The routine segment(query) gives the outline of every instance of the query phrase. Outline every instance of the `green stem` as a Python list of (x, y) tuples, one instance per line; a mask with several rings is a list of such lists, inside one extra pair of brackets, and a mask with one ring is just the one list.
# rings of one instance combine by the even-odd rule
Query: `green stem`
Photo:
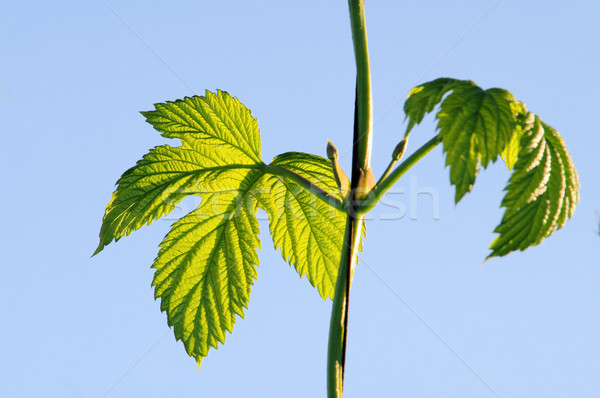
[(364, 12), (364, 0), (349, 0), (350, 19), (357, 71), (356, 86), (358, 130), (358, 134), (354, 138), (354, 146), (357, 150), (353, 160), (353, 169), (356, 164), (365, 174), (370, 167), (373, 121), (373, 109), (371, 89), (371, 82), (368, 49), (367, 36)]
[(346, 206), (340, 199), (324, 190), (299, 174), (280, 166), (274, 165), (267, 165), (265, 169), (267, 173), (285, 177), (293, 181), (306, 190), (311, 192), (324, 202), (342, 211), (346, 211)]
[(354, 131), (353, 138), (353, 154), (351, 180), (351, 191), (348, 198), (348, 211), (346, 227), (332, 309), (329, 337), (327, 369), (327, 398), (342, 398), (344, 377), (348, 319), (349, 297), (353, 271), (357, 257), (360, 239), (360, 234), (363, 218), (355, 209), (359, 198), (367, 191), (369, 181), (373, 120), (371, 86), (367, 39), (364, 12), (364, 0), (348, 0), (351, 26), (357, 68)]
[(348, 308), (349, 302), (349, 292), (351, 283), (354, 264), (358, 250), (360, 239), (361, 224), (363, 221), (362, 217), (357, 218), (350, 216), (347, 221), (345, 232), (342, 252), (332, 307), (329, 336), (328, 353), (327, 380), (327, 394), (328, 398), (341, 398), (343, 393), (343, 387), (345, 364), (345, 355), (347, 335)]
[(376, 184), (376, 187), (382, 185), (380, 184), (384, 181), (391, 171), (394, 165), (396, 164), (397, 160), (393, 159), (392, 159), (383, 173), (379, 179)]
[(365, 199), (361, 201), (359, 205), (355, 209), (358, 214), (364, 214), (371, 210), (391, 187), (415, 164), (439, 144), (442, 140), (440, 136), (437, 135), (427, 142), (407, 158), (370, 192)]

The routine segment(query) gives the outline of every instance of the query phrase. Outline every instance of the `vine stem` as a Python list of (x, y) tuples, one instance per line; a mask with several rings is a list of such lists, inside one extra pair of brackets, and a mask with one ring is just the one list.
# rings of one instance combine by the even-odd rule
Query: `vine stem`
[(373, 114), (369, 60), (366, 28), (364, 14), (364, 0), (348, 0), (349, 9), (357, 72), (356, 81), (356, 96), (355, 103), (351, 184), (351, 191), (348, 197), (347, 220), (333, 302), (329, 336), (327, 367), (327, 398), (342, 398), (343, 392), (349, 304), (349, 296), (354, 268), (357, 258), (363, 219), (363, 214), (356, 211), (358, 204), (370, 188), (369, 184), (371, 148), (373, 125)]

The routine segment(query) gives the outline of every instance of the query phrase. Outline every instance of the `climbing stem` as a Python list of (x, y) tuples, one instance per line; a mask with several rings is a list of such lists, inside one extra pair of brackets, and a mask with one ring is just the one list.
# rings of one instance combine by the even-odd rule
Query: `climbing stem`
[(334, 296), (331, 318), (329, 336), (328, 354), (327, 375), (327, 384), (328, 398), (341, 398), (343, 391), (347, 329), (349, 297), (350, 286), (360, 238), (361, 225), (363, 221), (362, 216), (357, 217), (349, 216), (347, 221), (344, 238), (343, 247)]
[(371, 147), (373, 126), (371, 84), (366, 30), (364, 12), (364, 0), (349, 0), (350, 21), (357, 69), (354, 121), (352, 169), (347, 209), (347, 221), (332, 309), (329, 338), (327, 372), (327, 398), (342, 398), (345, 364), (345, 359), (347, 336), (349, 296), (353, 272), (358, 252), (363, 216), (356, 212), (355, 208), (359, 200), (369, 189)]
[[(373, 208), (381, 198), (398, 180), (407, 171), (442, 141), (440, 136), (436, 135), (417, 150), (388, 175), (382, 178), (379, 184), (363, 200), (358, 200), (352, 195), (355, 191), (351, 192), (347, 221), (333, 303), (330, 327), (327, 372), (327, 384), (328, 398), (342, 398), (345, 364), (345, 359), (348, 325), (349, 296), (354, 268), (357, 257), (364, 214)], [(355, 110), (355, 133), (358, 122), (358, 112)]]
[(350, 19), (355, 56), (357, 73), (356, 80), (356, 105), (358, 117), (358, 131), (355, 131), (355, 135), (353, 144), (356, 149), (352, 167), (357, 166), (366, 174), (370, 166), (373, 120), (372, 114), (373, 110), (371, 87), (371, 81), (366, 28), (364, 10), (364, 0), (349, 0)]

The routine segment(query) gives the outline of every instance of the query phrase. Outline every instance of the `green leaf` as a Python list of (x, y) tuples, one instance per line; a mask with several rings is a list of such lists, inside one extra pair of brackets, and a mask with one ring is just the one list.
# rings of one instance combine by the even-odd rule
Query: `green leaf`
[(506, 194), (502, 202), (505, 211), (502, 221), (495, 231), (500, 234), (491, 245), (492, 252), (488, 257), (503, 256), (515, 250), (523, 250), (539, 243), (557, 229), (563, 226), (567, 219), (571, 217), (579, 198), (579, 187), (578, 176), (562, 139), (554, 129), (541, 121), (538, 116), (528, 112), (522, 120), (521, 128), (523, 132), (519, 145), (520, 149), (513, 173), (505, 190)]
[(120, 238), (170, 212), (186, 196), (235, 189), (250, 169), (263, 166), (260, 156), (260, 139), (258, 125), (248, 109), (226, 92), (219, 91), (215, 94), (207, 91), (206, 97), (196, 97), (155, 105), (156, 111), (142, 112), (149, 122), (166, 137), (182, 139), (181, 147), (162, 146), (154, 148), (132, 168), (126, 171), (117, 183), (117, 187), (106, 209), (100, 234), (100, 243), (94, 254), (98, 253), (109, 243)]
[(156, 270), (153, 282), (156, 298), (161, 298), (161, 309), (167, 313), (169, 326), (173, 326), (176, 339), (183, 341), (188, 354), (199, 360), (206, 355), (211, 346), (216, 348), (225, 341), (225, 331), (231, 332), (237, 315), (242, 317), (250, 297), (250, 288), (257, 274), (258, 257), (255, 249), (260, 249), (259, 232), (255, 203), (249, 195), (256, 183), (264, 174), (260, 171), (252, 171), (240, 186), (238, 192), (225, 192), (206, 195), (198, 209), (177, 221), (161, 244), (161, 249), (153, 265)]
[(172, 147), (165, 145), (153, 149), (138, 162), (136, 166), (126, 171), (117, 183), (118, 187), (106, 209), (100, 235), (100, 243), (94, 254), (98, 253), (114, 239), (116, 241), (134, 231), (171, 212), (182, 199), (189, 195), (201, 195), (208, 192), (218, 192), (234, 189), (253, 167), (260, 167), (260, 164), (250, 165), (232, 163), (225, 165), (220, 157), (209, 148), (200, 148)]
[(443, 144), (443, 149), (446, 154), (446, 163), (450, 168), (450, 181), (456, 186), (455, 202), (459, 201), (465, 194), (470, 191), (475, 181), (479, 164), (486, 168), (490, 161), (494, 162), (505, 149), (510, 142), (514, 131), (514, 119), (510, 104), (514, 101), (513, 96), (505, 90), (492, 88), (485, 91), (474, 85), (473, 86), (455, 88), (451, 94), (445, 99), (437, 116), (439, 129)]
[[(264, 178), (262, 185), (265, 189), (259, 191), (257, 198), (259, 205), (269, 214), (269, 225), (275, 248), (280, 250), (284, 259), (295, 267), (301, 277), (306, 275), (309, 282), (316, 287), (323, 298), (333, 298), (341, 253), (347, 214), (329, 205), (301, 187), (295, 182), (278, 175), (269, 175)], [(340, 195), (329, 161), (317, 156), (302, 153), (292, 152), (277, 156), (270, 165), (283, 167), (309, 179), (332, 196)]]
[(514, 145), (513, 139), (515, 122), (514, 97), (506, 90), (495, 88), (484, 90), (472, 82), (441, 78), (414, 88), (405, 105), (405, 111), (409, 121), (408, 131), (439, 103), (447, 92), (452, 91), (443, 101), (437, 114), (439, 134), (443, 142), (443, 149), (446, 154), (446, 165), (450, 167), (450, 181), (456, 187), (455, 202), (459, 201), (473, 187), (480, 163), (485, 168), (491, 162), (495, 162), (499, 155), (504, 154), (510, 167), (513, 161)]
[(412, 89), (404, 108), (409, 121), (407, 133), (441, 102), (440, 110), (437, 115), (439, 133), (446, 156), (446, 165), (450, 167), (450, 181), (456, 188), (455, 202), (459, 201), (473, 187), (480, 164), (485, 168), (501, 156), (508, 168), (513, 170), (502, 205), (506, 209), (501, 223), (494, 231), (500, 234), (491, 246), (492, 252), (489, 257), (502, 256), (514, 250), (523, 250), (530, 246), (538, 244), (555, 230), (561, 227), (572, 214), (578, 199), (578, 178), (572, 162), (562, 139), (554, 129), (545, 124), (536, 116), (528, 112), (524, 104), (516, 100), (508, 91), (495, 88), (483, 90), (472, 82), (441, 78)]
[(513, 133), (511, 138), (507, 145), (500, 155), (509, 169), (511, 171), (516, 163), (520, 147), (520, 141), (523, 134), (523, 127), (526, 123), (524, 119), (525, 116), (528, 112), (526, 107), (521, 101), (514, 101), (510, 104), (514, 117), (515, 115), (515, 123)]
[(168, 324), (173, 327), (176, 339), (183, 341), (188, 354), (200, 362), (210, 349), (225, 341), (226, 332), (231, 332), (237, 316), (242, 317), (247, 306), (258, 263), (256, 250), (260, 247), (258, 222), (255, 214), (259, 205), (267, 210), (275, 246), (281, 248), (283, 256), (317, 288), (323, 297), (332, 297), (340, 258), (346, 214), (340, 210), (342, 199), (328, 161), (317, 156), (295, 153), (279, 155), (268, 167), (260, 159), (260, 141), (258, 124), (246, 107), (225, 92), (219, 92), (155, 105), (155, 110), (142, 113), (164, 137), (180, 139), (181, 146), (174, 147), (165, 145), (154, 148), (120, 178), (104, 216), (97, 253), (109, 244), (170, 212), (187, 195), (197, 195), (203, 197), (199, 207), (176, 222), (161, 244), (159, 253), (152, 267), (156, 270), (154, 277), (155, 296), (161, 300), (161, 309), (167, 313)]
[(470, 85), (470, 81), (463, 81), (450, 78), (439, 78), (430, 82), (417, 86), (410, 91), (407, 99), (404, 105), (404, 112), (409, 120), (405, 136), (409, 134), (413, 127), (421, 122), (426, 114), (432, 111), (436, 105), (440, 103), (444, 95), (449, 91), (458, 86)]
[(203, 147), (218, 147), (225, 157), (221, 160), (224, 165), (230, 158), (239, 163), (246, 164), (261, 163), (260, 138), (258, 126), (250, 111), (235, 98), (230, 96), (227, 92), (218, 90), (216, 94), (207, 90), (204, 97), (194, 96), (171, 102), (155, 104), (156, 110), (142, 113), (147, 118), (147, 122), (153, 125), (164, 137), (181, 139), (184, 147), (189, 146), (196, 149)]

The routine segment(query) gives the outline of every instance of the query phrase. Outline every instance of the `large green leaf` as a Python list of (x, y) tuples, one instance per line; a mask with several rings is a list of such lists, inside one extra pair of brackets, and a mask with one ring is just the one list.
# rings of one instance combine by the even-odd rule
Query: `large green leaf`
[[(257, 196), (259, 206), (265, 209), (269, 216), (269, 225), (275, 248), (279, 248), (284, 259), (294, 265), (300, 276), (306, 275), (310, 283), (317, 288), (323, 298), (333, 298), (342, 248), (346, 217), (345, 213), (329, 205), (301, 187), (294, 182), (277, 175), (268, 175), (264, 179), (261, 185), (267, 189), (261, 190)], [(286, 168), (310, 179), (318, 186), (335, 196), (340, 194), (329, 162), (317, 156), (294, 152), (280, 155), (273, 160), (271, 165)]]
[[(97, 253), (110, 243), (170, 212), (186, 195), (202, 196), (201, 206), (176, 222), (161, 244), (161, 248), (152, 268), (156, 269), (153, 286), (177, 338), (183, 341), (188, 353), (199, 361), (208, 354), (209, 348), (224, 342), (227, 331), (231, 332), (237, 315), (241, 317), (248, 303), (258, 261), (256, 250), (260, 247), (256, 212), (259, 205), (269, 212), (271, 230), (275, 244), (290, 263), (315, 286), (323, 297), (332, 297), (337, 274), (346, 214), (339, 210), (341, 198), (329, 162), (317, 156), (297, 153), (279, 155), (268, 167), (260, 159), (260, 139), (258, 125), (247, 108), (225, 92), (219, 92), (155, 105), (155, 110), (142, 113), (164, 137), (180, 139), (181, 146), (164, 145), (154, 148), (120, 178), (104, 216)], [(315, 194), (315, 186), (322, 196), (335, 199), (337, 205), (333, 206)]]
[(579, 189), (578, 176), (562, 139), (554, 129), (544, 123), (535, 114), (527, 113), (522, 126), (523, 134), (520, 140), (519, 152), (513, 173), (506, 188), (506, 193), (502, 202), (505, 212), (501, 223), (495, 230), (499, 235), (489, 248), (493, 251), (488, 257), (503, 256), (514, 250), (523, 250), (539, 243), (557, 229), (563, 226), (567, 219), (571, 217), (579, 198)]

